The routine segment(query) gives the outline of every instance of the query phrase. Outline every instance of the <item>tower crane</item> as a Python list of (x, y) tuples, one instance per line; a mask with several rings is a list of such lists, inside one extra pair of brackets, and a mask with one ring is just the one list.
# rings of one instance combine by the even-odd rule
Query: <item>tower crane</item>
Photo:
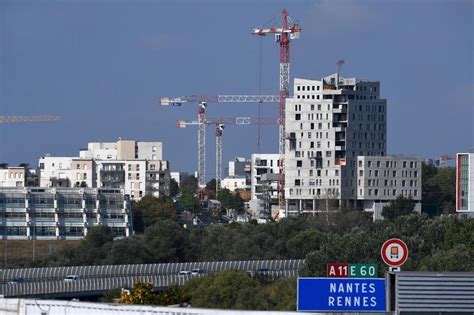
[(219, 192), (221, 180), (222, 178), (222, 171), (221, 173), (222, 167), (222, 135), (224, 128), (224, 124), (222, 123), (216, 123), (216, 128), (215, 132), (216, 140), (216, 199), (217, 197)]
[(38, 116), (0, 116), (0, 124), (11, 124), (15, 123), (34, 122), (43, 122), (56, 121), (61, 119), (61, 117), (59, 116), (47, 115), (42, 115)]
[(301, 30), (299, 24), (293, 22), (289, 16), (288, 12), (285, 8), (282, 12), (282, 26), (278, 28), (277, 27), (265, 28), (256, 28), (252, 30), (252, 34), (261, 36), (265, 36), (268, 34), (275, 34), (275, 42), (279, 43), (280, 47), (280, 78), (279, 82), (280, 92), (280, 97), (279, 101), (280, 105), (279, 110), (279, 152), (280, 156), (279, 167), (279, 186), (278, 184), (279, 205), (280, 209), (282, 206), (284, 195), (284, 165), (285, 143), (285, 105), (286, 99), (289, 95), (290, 65), (290, 39), (299, 39)]
[(206, 119), (205, 112), (208, 102), (229, 103), (278, 103), (280, 100), (280, 96), (276, 95), (228, 95), (202, 96), (193, 95), (189, 96), (183, 96), (174, 98), (166, 97), (161, 97), (161, 106), (180, 106), (186, 103), (198, 103), (198, 121), (193, 124), (198, 125), (198, 185), (200, 188), (204, 188), (206, 184), (205, 179), (205, 133)]
[[(266, 125), (278, 124), (278, 118), (264, 118), (242, 117), (211, 118), (205, 118), (205, 120), (199, 120), (199, 116), (197, 120), (177, 120), (177, 128), (185, 128), (188, 126), (197, 125), (199, 130), (202, 126), (214, 124), (216, 128), (215, 136), (216, 134), (216, 197), (220, 188), (220, 184), (222, 177), (222, 142), (223, 130), (226, 124), (229, 125), (251, 125), (255, 124)], [(205, 152), (205, 141), (200, 140), (199, 133), (198, 134), (198, 143), (204, 144), (204, 146), (199, 148)], [(199, 178), (198, 181), (203, 180), (205, 187), (205, 178)], [(197, 164), (201, 167), (199, 159)], [(199, 177), (199, 171), (197, 176)]]

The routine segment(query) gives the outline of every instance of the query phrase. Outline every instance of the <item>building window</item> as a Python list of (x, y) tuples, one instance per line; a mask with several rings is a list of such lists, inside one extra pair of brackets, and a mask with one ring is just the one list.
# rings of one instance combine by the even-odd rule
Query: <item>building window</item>
[(301, 120), (301, 114), (295, 114), (295, 120)]
[(297, 165), (295, 166), (299, 167), (302, 167), (302, 160), (297, 160), (296, 163), (297, 161)]
[(297, 186), (300, 186), (300, 179), (295, 179), (294, 183), (296, 187)]

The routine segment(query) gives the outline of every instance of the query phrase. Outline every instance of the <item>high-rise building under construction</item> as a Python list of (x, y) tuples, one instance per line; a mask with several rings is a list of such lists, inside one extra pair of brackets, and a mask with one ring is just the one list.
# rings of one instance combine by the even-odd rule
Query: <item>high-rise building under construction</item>
[[(286, 137), (285, 168), (285, 208), (286, 214), (293, 212), (320, 211), (344, 207), (357, 208), (373, 208), (377, 201), (393, 200), (400, 195), (413, 196), (415, 200), (421, 200), (421, 163), (416, 159), (404, 158), (413, 161), (412, 168), (403, 169), (402, 157), (387, 157), (369, 162), (380, 167), (373, 170), (369, 169), (364, 173), (367, 161), (357, 157), (379, 157), (386, 156), (387, 145), (387, 99), (380, 99), (380, 83), (376, 81), (367, 81), (354, 78), (343, 78), (337, 73), (318, 80), (294, 79), (294, 96), (286, 100), (286, 117), (285, 121)], [(408, 185), (410, 179), (412, 186)]]

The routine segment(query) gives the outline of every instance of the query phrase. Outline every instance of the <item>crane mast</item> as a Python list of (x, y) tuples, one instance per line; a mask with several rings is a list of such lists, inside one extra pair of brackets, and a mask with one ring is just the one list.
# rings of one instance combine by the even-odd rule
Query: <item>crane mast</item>
[[(160, 101), (162, 106), (180, 106), (186, 103), (194, 103), (198, 102), (198, 121), (187, 121), (180, 120), (177, 122), (177, 126), (183, 128), (187, 125), (198, 125), (198, 185), (201, 189), (206, 186), (205, 169), (205, 161), (206, 157), (205, 150), (206, 146), (205, 139), (205, 128), (206, 124), (209, 124), (209, 120), (206, 119), (205, 112), (208, 102), (229, 103), (276, 103), (280, 101), (280, 96), (276, 95), (224, 95), (206, 96), (190, 95), (192, 96), (170, 97), (162, 97)], [(245, 121), (245, 117), (232, 118), (236, 119), (235, 124), (247, 124)], [(254, 120), (258, 123), (261, 123), (265, 120)], [(239, 120), (240, 123), (236, 121), (241, 118), (244, 120)], [(228, 124), (234, 124), (231, 120)], [(249, 117), (249, 124), (251, 121)]]
[(216, 134), (215, 132), (216, 138), (216, 199), (217, 197), (219, 192), (222, 175), (222, 138), (224, 126), (225, 125), (221, 123), (217, 123), (216, 126)]
[[(198, 130), (203, 126), (213, 124), (216, 126), (216, 197), (220, 188), (220, 184), (222, 177), (222, 137), (225, 124), (232, 125), (251, 125), (255, 124), (268, 125), (274, 125), (278, 123), (278, 118), (264, 118), (242, 117), (211, 118), (205, 118), (201, 120), (198, 115), (198, 120), (178, 120), (176, 124), (177, 128), (185, 128), (188, 126), (198, 126)], [(205, 151), (205, 142), (201, 141), (198, 136), (198, 146), (203, 151)], [(199, 144), (204, 144), (203, 148)], [(200, 165), (200, 160), (198, 160), (198, 165)]]
[(284, 196), (284, 182), (285, 178), (284, 165), (285, 143), (285, 109), (286, 99), (289, 95), (290, 67), (290, 39), (299, 39), (301, 29), (298, 24), (294, 23), (290, 26), (288, 22), (291, 20), (286, 9), (282, 10), (282, 27), (278, 28), (274, 27), (270, 28), (259, 28), (253, 29), (252, 34), (261, 36), (265, 36), (271, 33), (275, 34), (275, 40), (280, 46), (280, 75), (279, 86), (280, 90), (279, 123), (279, 183), (278, 187), (279, 203), (280, 208), (282, 207)]

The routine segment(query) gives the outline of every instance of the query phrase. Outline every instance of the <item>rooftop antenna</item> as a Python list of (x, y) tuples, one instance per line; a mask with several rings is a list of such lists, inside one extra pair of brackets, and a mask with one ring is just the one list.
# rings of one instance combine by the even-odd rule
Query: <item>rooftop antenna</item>
[(339, 82), (339, 78), (342, 67), (344, 64), (346, 62), (342, 59), (341, 59), (337, 61), (337, 68), (336, 85), (337, 90), (338, 88)]

